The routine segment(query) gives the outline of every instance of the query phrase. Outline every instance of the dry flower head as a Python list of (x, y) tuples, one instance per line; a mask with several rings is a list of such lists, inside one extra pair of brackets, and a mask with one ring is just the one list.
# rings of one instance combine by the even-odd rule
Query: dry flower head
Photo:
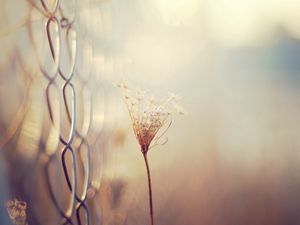
[(13, 199), (15, 200), (10, 200), (5, 203), (6, 208), (9, 216), (12, 222), (17, 225), (25, 225), (26, 223), (26, 210), (27, 206), (26, 202), (17, 200), (18, 199)]
[[(147, 153), (148, 150), (158, 144), (162, 136), (163, 136), (170, 126), (172, 121), (171, 119), (173, 112), (177, 112), (179, 114), (186, 114), (185, 110), (178, 103), (178, 96), (174, 94), (170, 93), (168, 97), (162, 101), (156, 99), (152, 96), (147, 96), (147, 92), (137, 89), (129, 89), (128, 84), (124, 83), (120, 83), (116, 85), (123, 90), (122, 91), (132, 122), (134, 133), (143, 153)], [(164, 126), (166, 129), (159, 136), (158, 133)], [(167, 138), (165, 140), (159, 144), (163, 144), (167, 142)], [(155, 138), (154, 144), (150, 146), (154, 140)]]

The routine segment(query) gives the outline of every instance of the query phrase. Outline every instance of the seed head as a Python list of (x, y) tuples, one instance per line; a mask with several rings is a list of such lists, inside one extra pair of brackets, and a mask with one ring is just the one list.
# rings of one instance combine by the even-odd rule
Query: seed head
[(12, 222), (17, 225), (25, 225), (26, 223), (26, 210), (27, 206), (26, 202), (20, 201), (19, 201), (16, 199), (8, 201), (7, 201), (5, 205), (9, 216)]
[[(171, 125), (171, 117), (174, 110), (181, 114), (178, 109), (180, 108), (183, 113), (183, 108), (178, 105), (177, 100), (178, 99), (177, 95), (171, 94), (164, 100), (156, 99), (152, 96), (147, 96), (147, 93), (145, 91), (129, 89), (127, 84), (122, 83), (116, 86), (122, 89), (122, 91), (132, 122), (133, 130), (137, 140), (141, 148), (141, 151), (145, 154), (153, 146), (150, 146), (155, 138), (155, 141), (154, 145), (158, 145), (158, 141)], [(169, 124), (160, 136), (156, 137), (158, 133), (166, 124)]]

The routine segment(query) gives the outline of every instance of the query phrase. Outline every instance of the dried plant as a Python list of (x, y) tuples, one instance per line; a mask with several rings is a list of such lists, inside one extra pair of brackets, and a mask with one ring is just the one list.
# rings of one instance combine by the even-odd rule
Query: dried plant
[[(129, 89), (127, 84), (123, 83), (120, 83), (116, 85), (123, 90), (124, 97), (131, 119), (134, 133), (139, 144), (143, 155), (147, 172), (149, 193), (150, 216), (151, 220), (151, 225), (154, 225), (153, 210), (152, 190), (151, 185), (151, 177), (149, 164), (147, 156), (148, 151), (152, 148), (157, 145), (162, 145), (167, 143), (168, 139), (160, 140), (169, 128), (172, 122), (171, 118), (174, 111), (180, 114), (185, 114), (185, 110), (177, 103), (178, 97), (174, 94), (169, 94), (168, 98), (162, 101), (158, 101), (153, 97), (148, 97), (144, 91), (138, 90)], [(161, 131), (160, 135), (158, 133)]]
[(17, 200), (18, 199), (13, 199), (15, 200), (10, 200), (5, 203), (6, 208), (9, 216), (12, 222), (17, 225), (28, 225), (26, 222), (26, 210), (27, 206), (26, 202)]

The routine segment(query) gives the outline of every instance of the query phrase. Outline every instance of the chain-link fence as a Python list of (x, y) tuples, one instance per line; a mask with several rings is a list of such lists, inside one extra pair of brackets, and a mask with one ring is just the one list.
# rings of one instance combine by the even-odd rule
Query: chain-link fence
[[(102, 161), (109, 135), (106, 131), (104, 122), (105, 106), (105, 92), (102, 83), (97, 79), (91, 79), (93, 72), (93, 42), (84, 25), (90, 23), (87, 13), (89, 8), (90, 1), (30, 0), (18, 2), (1, 1), (1, 8), (0, 37), (2, 52), (0, 62), (0, 137), (1, 182), (1, 224), (9, 224), (9, 220), (16, 224), (100, 224), (99, 203), (96, 199), (100, 185)], [(25, 215), (15, 206), (25, 204)], [(3, 207), (6, 201), (13, 208), (11, 209)], [(23, 216), (23, 222), (18, 222), (18, 218)]]

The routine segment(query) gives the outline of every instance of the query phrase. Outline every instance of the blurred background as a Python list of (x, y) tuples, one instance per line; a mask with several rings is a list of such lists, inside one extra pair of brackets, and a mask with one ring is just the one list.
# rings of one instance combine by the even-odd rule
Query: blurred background
[(294, 0), (92, 0), (63, 1), (42, 0), (12, 1), (0, 0), (0, 174), (0, 224), (11, 224), (4, 202), (15, 199), (27, 203), (27, 224), (81, 224), (85, 224), (89, 214), (91, 224), (118, 225), (140, 225), (149, 223), (147, 179), (142, 156), (134, 136), (129, 115), (121, 95), (113, 84), (117, 80), (126, 80), (145, 90), (150, 94), (163, 99), (169, 91), (179, 95), (181, 104), (189, 113), (184, 116), (174, 116), (172, 127), (167, 131), (168, 143), (149, 150), (149, 161), (152, 172), (155, 220), (157, 225), (300, 225), (300, 199), (298, 195), (300, 188), (300, 116), (300, 1)]

